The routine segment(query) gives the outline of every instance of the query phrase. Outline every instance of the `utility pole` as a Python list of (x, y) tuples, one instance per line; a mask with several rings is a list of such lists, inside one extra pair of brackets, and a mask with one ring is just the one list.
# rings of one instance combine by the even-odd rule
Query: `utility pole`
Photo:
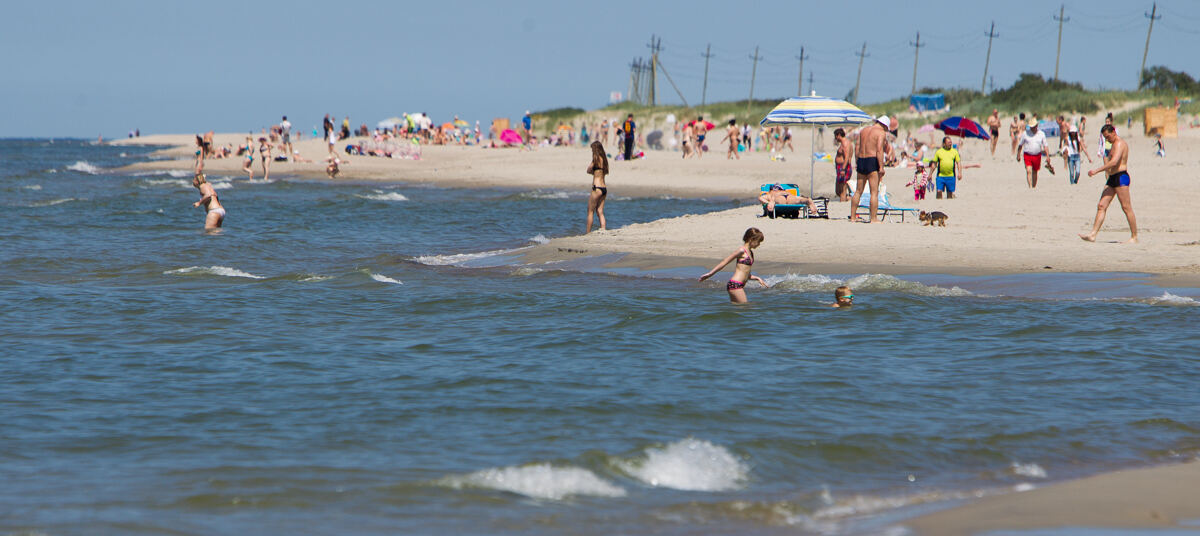
[(910, 96), (914, 94), (916, 89), (917, 71), (919, 56), (919, 48), (926, 45), (920, 42), (919, 31), (916, 34), (916, 42), (910, 42), (910, 45), (914, 47), (915, 51), (914, 62), (914, 70), (912, 84), (912, 89)]
[(1154, 20), (1161, 19), (1161, 16), (1156, 16), (1156, 1), (1152, 6), (1152, 12), (1144, 15), (1151, 20), (1150, 21), (1141, 67), (1138, 76), (1139, 83), (1138, 88), (1141, 89), (1145, 82), (1145, 68), (1151, 34), (1153, 27)]
[(805, 59), (808, 59), (804, 52), (804, 48), (802, 45), (800, 55), (795, 57), (799, 60), (798, 84), (797, 96), (803, 96), (802, 88), (803, 74), (803, 64)]
[(703, 55), (705, 58), (705, 66), (704, 83), (702, 93), (702, 108), (706, 103), (706, 98), (707, 82), (709, 67), (709, 62), (710, 58), (714, 56), (710, 51), (711, 49), (711, 43), (706, 46), (706, 51)]
[(814, 89), (813, 91), (814, 85), (814, 76), (812, 71), (810, 71), (809, 77), (809, 81), (810, 93), (811, 91), (814, 95), (815, 93)]
[(636, 58), (630, 63), (631, 71), (630, 89), (629, 96), (630, 100), (634, 102), (640, 103), (641, 97), (640, 93), (641, 83), (641, 78), (642, 66), (640, 58)]
[(986, 86), (988, 79), (988, 72), (990, 65), (990, 54), (992, 47), (992, 40), (1000, 35), (994, 32), (994, 21), (992, 21), (990, 31), (986, 34), (989, 38), (989, 41), (987, 54), (985, 62), (985, 67), (983, 76), (983, 80), (981, 83), (981, 93), (985, 94)]
[(661, 47), (661, 38), (656, 38), (653, 34), (650, 42), (647, 46), (651, 49), (652, 53), (649, 65), (650, 72), (650, 76), (648, 92), (649, 104), (653, 106), (657, 106), (656, 82), (656, 70), (658, 63), (657, 57)]
[(1060, 14), (1053, 18), (1059, 23), (1058, 38), (1058, 43), (1056, 55), (1056, 62), (1054, 80), (1057, 81), (1059, 77), (1059, 68), (1061, 51), (1062, 33), (1063, 23), (1070, 20), (1068, 17), (1064, 17), (1065, 5), (1060, 4)]
[(858, 105), (859, 99), (859, 94), (863, 62), (864, 58), (868, 56), (865, 51), (866, 49), (866, 42), (864, 42), (861, 52), (855, 54), (860, 57), (860, 60), (854, 93), (854, 104)]
[(756, 46), (754, 55), (749, 57), (753, 60), (752, 77), (750, 87), (750, 93), (747, 105), (747, 114), (750, 110), (753, 98), (754, 85), (756, 76), (756, 69), (757, 63), (761, 58), (758, 53), (760, 47)]
[(690, 108), (685, 98), (682, 93), (674, 83), (668, 72), (658, 59), (656, 63), (659, 69), (661, 69), (668, 81), (672, 87), (677, 93), (683, 103), (685, 108)]

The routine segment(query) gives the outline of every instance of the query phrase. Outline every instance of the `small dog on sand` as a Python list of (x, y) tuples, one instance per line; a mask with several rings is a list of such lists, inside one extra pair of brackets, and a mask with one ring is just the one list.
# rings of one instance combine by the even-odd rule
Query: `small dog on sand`
[(922, 226), (933, 226), (935, 225), (945, 227), (948, 217), (945, 213), (938, 211), (930, 212), (928, 213), (922, 210), (919, 214), (919, 221), (924, 222)]

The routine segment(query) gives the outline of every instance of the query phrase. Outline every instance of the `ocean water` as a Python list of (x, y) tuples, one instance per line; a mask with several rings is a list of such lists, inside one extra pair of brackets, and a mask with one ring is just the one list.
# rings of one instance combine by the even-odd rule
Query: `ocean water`
[[(1107, 470), (1188, 460), (1200, 453), (1199, 290), (1155, 287), (1139, 274), (1030, 275), (980, 278), (870, 274), (766, 274), (771, 290), (752, 289), (750, 306), (730, 306), (720, 281), (695, 282), (706, 267), (648, 273), (574, 265), (519, 265), (512, 254), (531, 244), (582, 231), (585, 192), (442, 189), (410, 185), (209, 176), (229, 213), (221, 234), (205, 234), (188, 171), (123, 174), (113, 169), (146, 158), (150, 148), (98, 146), (79, 140), (0, 140), (0, 192), (6, 216), (0, 242), (0, 534), (875, 534), (892, 531), (911, 513)], [(626, 199), (615, 182), (608, 209), (611, 226), (733, 207), (733, 200)], [(827, 308), (834, 287), (849, 282), (858, 298), (850, 311)]]

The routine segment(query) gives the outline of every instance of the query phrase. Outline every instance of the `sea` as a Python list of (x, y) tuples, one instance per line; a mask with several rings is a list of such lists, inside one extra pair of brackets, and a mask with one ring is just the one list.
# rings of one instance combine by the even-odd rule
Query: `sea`
[[(1142, 273), (1042, 274), (995, 276), (763, 273), (771, 289), (749, 288), (750, 305), (728, 304), (722, 277), (696, 281), (709, 266), (649, 271), (609, 268), (606, 261), (528, 264), (520, 257), (525, 248), (583, 231), (586, 189), (447, 189), (415, 184), (209, 175), (229, 215), (221, 233), (206, 233), (189, 170), (127, 172), (122, 166), (154, 158), (153, 147), (121, 147), (68, 139), (0, 139), (0, 452), (0, 534), (74, 535), (709, 534), (905, 534), (904, 518), (992, 495), (1018, 492), (1117, 469), (1184, 462), (1200, 455), (1200, 289), (1162, 286)], [(607, 210), (611, 227), (738, 207), (747, 199), (624, 198), (614, 180)], [(834, 287), (852, 285), (857, 300), (851, 309), (829, 308)]]

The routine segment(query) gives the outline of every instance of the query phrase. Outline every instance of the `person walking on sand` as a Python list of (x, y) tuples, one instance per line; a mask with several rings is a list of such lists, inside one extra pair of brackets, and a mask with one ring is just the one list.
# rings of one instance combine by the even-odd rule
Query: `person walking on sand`
[(991, 154), (994, 155), (998, 140), (1000, 130), (1001, 122), (999, 115), (998, 109), (993, 109), (992, 115), (988, 117), (987, 124), (991, 138), (990, 142)]
[(265, 137), (260, 137), (259, 140), (259, 148), (258, 146), (259, 155), (262, 160), (263, 174), (264, 174), (263, 181), (269, 180), (269, 170), (271, 159), (271, 152), (272, 146)]
[(740, 160), (740, 155), (738, 152), (738, 144), (740, 135), (740, 131), (736, 125), (736, 119), (730, 119), (728, 125), (725, 136), (722, 141), (728, 140), (727, 159), (736, 159)]
[(1102, 171), (1107, 174), (1108, 179), (1099, 201), (1092, 231), (1087, 234), (1079, 234), (1080, 238), (1089, 242), (1094, 242), (1103, 223), (1109, 206), (1115, 196), (1118, 200), (1126, 216), (1132, 237), (1124, 243), (1138, 243), (1136, 219), (1131, 202), (1130, 193), (1131, 180), (1127, 168), (1127, 162), (1129, 154), (1128, 146), (1124, 140), (1117, 136), (1115, 128), (1110, 123), (1101, 128), (1101, 134), (1111, 145), (1111, 149), (1104, 165), (1088, 172), (1089, 178)]
[(962, 178), (962, 165), (960, 156), (957, 149), (953, 148), (951, 137), (943, 137), (942, 147), (936, 151), (931, 165), (937, 171), (935, 183), (937, 192), (935, 197), (941, 200), (944, 190), (947, 199), (954, 199), (957, 179)]
[(530, 144), (532, 139), (532, 120), (530, 111), (526, 110), (522, 120), (522, 131), (521, 133), (524, 139), (525, 144)]
[(1019, 137), (1019, 131), (1016, 117), (1014, 116), (1011, 121), (1009, 127), (1009, 132), (1012, 156), (1016, 156), (1016, 149)]
[(288, 158), (292, 157), (294, 151), (291, 140), (291, 133), (292, 125), (288, 120), (286, 115), (284, 115), (279, 126), (281, 133), (281, 147), (284, 153)]
[(193, 207), (204, 207), (206, 211), (205, 230), (213, 230), (221, 227), (226, 214), (225, 210), (219, 201), (214, 189), (211, 184), (207, 182), (205, 175), (202, 173), (197, 173), (194, 177), (192, 184), (200, 193), (201, 199), (193, 204)]
[(1036, 189), (1038, 180), (1038, 172), (1041, 166), (1043, 155), (1047, 158), (1047, 166), (1049, 163), (1047, 149), (1047, 142), (1044, 132), (1039, 131), (1037, 122), (1030, 122), (1026, 132), (1022, 135), (1018, 145), (1022, 149), (1023, 159), (1027, 177), (1027, 187)]
[(875, 123), (863, 129), (860, 133), (856, 153), (857, 186), (851, 199), (849, 220), (856, 220), (858, 204), (865, 186), (869, 185), (870, 191), (869, 214), (869, 223), (877, 223), (877, 216), (879, 200), (879, 183), (885, 172), (882, 165), (882, 158), (885, 153), (886, 135), (890, 127), (890, 118), (881, 115), (877, 118)]
[(1080, 161), (1081, 155), (1087, 157), (1090, 165), (1091, 162), (1090, 155), (1088, 155), (1078, 129), (1075, 125), (1071, 125), (1068, 130), (1063, 148), (1064, 153), (1067, 159), (1067, 167), (1070, 184), (1077, 184), (1080, 176)]
[(848, 183), (853, 173), (853, 169), (851, 165), (851, 156), (853, 153), (853, 145), (842, 128), (837, 128), (834, 132), (835, 142), (837, 146), (835, 160), (835, 193), (838, 197), (839, 201), (846, 201), (850, 199), (848, 192)]
[(708, 130), (707, 126), (702, 116), (698, 116), (696, 121), (691, 126), (692, 139), (695, 140), (692, 148), (696, 155), (697, 159), (702, 158), (704, 141)]
[(607, 189), (605, 181), (606, 176), (609, 172), (608, 160), (602, 143), (598, 140), (591, 142), (592, 158), (586, 172), (592, 176), (592, 183), (587, 206), (586, 227), (585, 234), (590, 232), (593, 225), (594, 217), (598, 216), (600, 230), (606, 230), (606, 221), (604, 213), (604, 205), (607, 195)]
[(622, 129), (624, 137), (624, 160), (628, 161), (632, 159), (635, 139), (635, 133), (636, 125), (633, 114), (629, 113), (625, 121), (623, 122)]
[(765, 240), (762, 232), (756, 228), (748, 228), (743, 235), (743, 245), (724, 259), (711, 270), (700, 277), (698, 281), (703, 281), (711, 277), (721, 270), (730, 263), (736, 261), (734, 272), (726, 287), (731, 303), (742, 304), (748, 301), (744, 290), (745, 284), (752, 280), (758, 281), (763, 288), (768, 288), (767, 283), (759, 277), (751, 274), (751, 267), (754, 262), (754, 256), (752, 250), (758, 247)]

